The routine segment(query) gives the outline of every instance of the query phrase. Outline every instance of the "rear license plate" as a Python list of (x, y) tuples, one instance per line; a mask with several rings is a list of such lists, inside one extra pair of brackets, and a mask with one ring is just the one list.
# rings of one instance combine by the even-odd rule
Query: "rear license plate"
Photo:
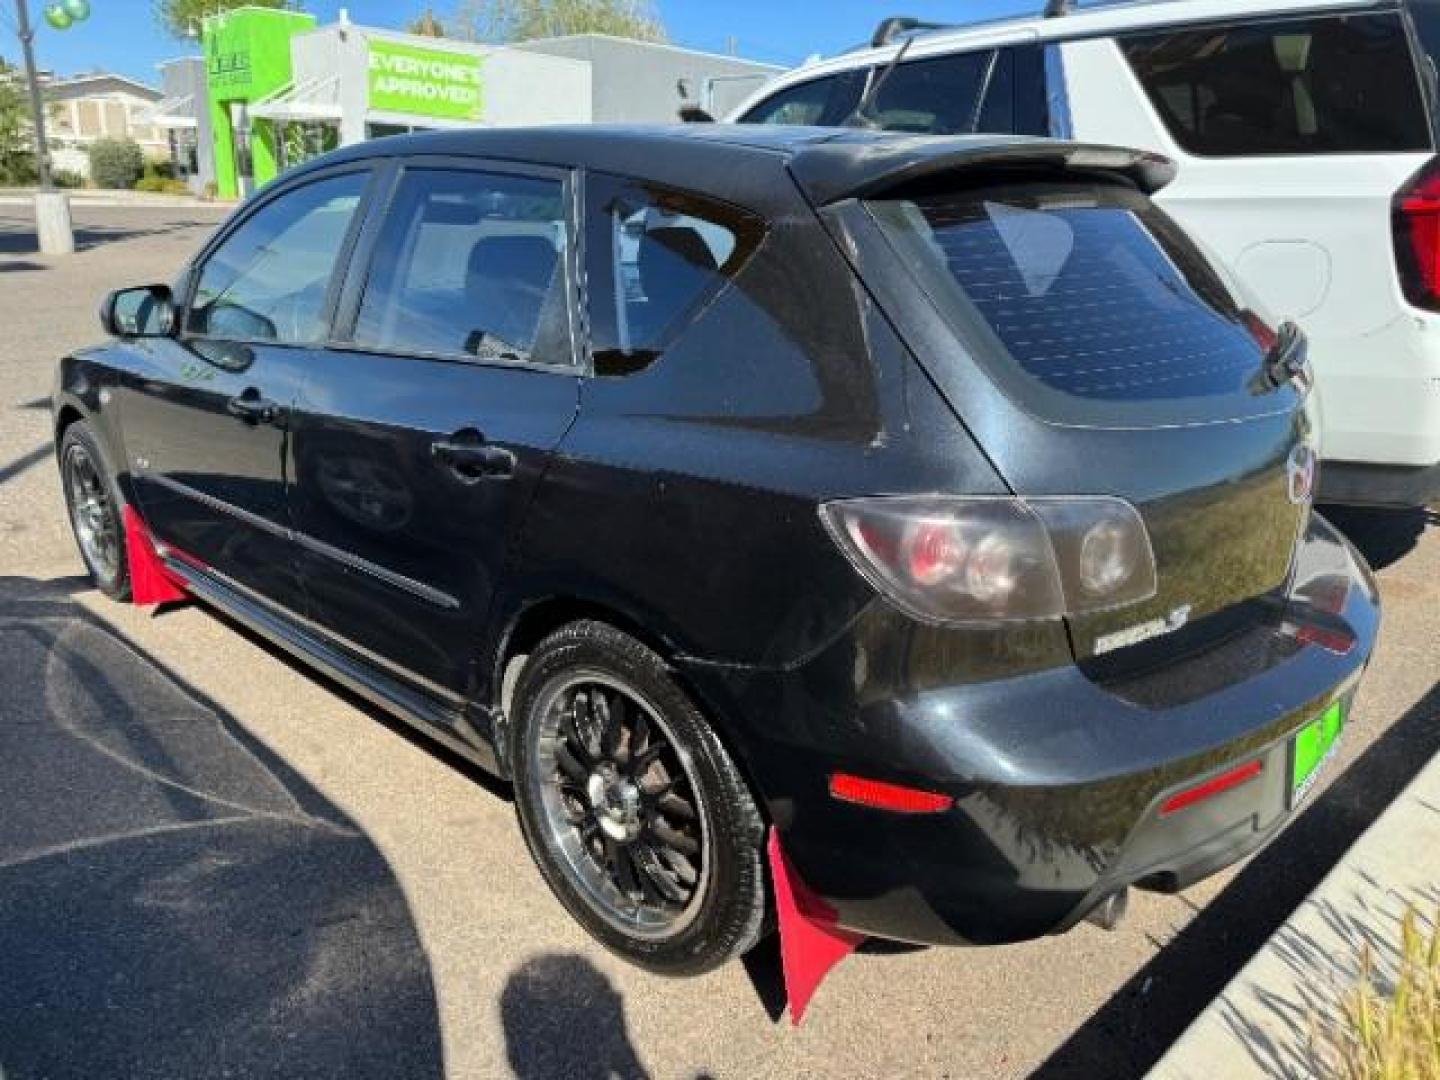
[(1293, 742), (1291, 803), (1292, 807), (1302, 802), (1309, 793), (1326, 765), (1338, 750), (1344, 725), (1344, 703), (1337, 700), (1296, 735)]

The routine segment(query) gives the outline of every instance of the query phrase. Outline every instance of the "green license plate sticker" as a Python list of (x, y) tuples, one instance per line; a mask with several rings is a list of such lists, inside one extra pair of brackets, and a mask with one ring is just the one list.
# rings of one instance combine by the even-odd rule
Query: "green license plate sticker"
[(1344, 719), (1343, 703), (1337, 701), (1296, 735), (1294, 743), (1292, 782), (1292, 804), (1298, 804), (1309, 792), (1328, 761), (1337, 751), (1343, 729)]

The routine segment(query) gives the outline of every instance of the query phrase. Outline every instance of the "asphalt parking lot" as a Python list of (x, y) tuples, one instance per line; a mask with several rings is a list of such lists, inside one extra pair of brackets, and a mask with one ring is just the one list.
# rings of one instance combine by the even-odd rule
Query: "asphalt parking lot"
[(799, 1031), (778, 1018), (779, 974), (773, 947), (699, 981), (666, 981), (626, 967), (592, 944), (552, 899), (526, 856), (506, 793), (203, 608), (179, 605), (153, 614), (111, 604), (87, 588), (65, 521), (50, 445), (47, 399), (55, 357), (99, 336), (94, 310), (104, 289), (167, 278), (221, 217), (209, 208), (77, 210), (80, 253), (63, 261), (35, 256), (26, 209), (0, 206), (0, 973), (0, 1077), (521, 1076), (1131, 1076), (1144, 1072), (1440, 745), (1440, 518), (1431, 512), (1348, 512), (1336, 518), (1379, 569), (1387, 611), (1383, 639), (1338, 760), (1296, 825), (1248, 864), (1177, 897), (1139, 895), (1117, 933), (1085, 926), (1065, 938), (1005, 949), (933, 951), (873, 949), (846, 961), (825, 984)]

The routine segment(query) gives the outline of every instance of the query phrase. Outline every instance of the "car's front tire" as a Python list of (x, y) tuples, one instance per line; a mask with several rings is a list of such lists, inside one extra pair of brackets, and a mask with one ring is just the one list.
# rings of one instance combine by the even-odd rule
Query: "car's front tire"
[(122, 514), (123, 502), (94, 433), (87, 422), (78, 419), (66, 428), (61, 438), (59, 456), (62, 483), (69, 519), (83, 560), (96, 589), (115, 600), (128, 600), (131, 593), (128, 557)]
[(734, 763), (698, 709), (671, 676), (663, 660), (640, 642), (604, 623), (583, 620), (560, 629), (534, 648), (515, 686), (513, 760), (518, 814), (527, 843), (546, 881), (570, 913), (602, 944), (634, 963), (664, 975), (692, 975), (706, 972), (749, 950), (760, 936), (766, 903), (763, 857), (764, 828), (758, 809)]

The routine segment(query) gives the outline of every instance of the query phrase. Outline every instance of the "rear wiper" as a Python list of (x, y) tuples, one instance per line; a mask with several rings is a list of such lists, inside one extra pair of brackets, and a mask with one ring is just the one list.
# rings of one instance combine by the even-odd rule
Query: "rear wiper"
[(1308, 338), (1294, 321), (1286, 321), (1277, 329), (1275, 342), (1265, 353), (1260, 371), (1251, 382), (1251, 390), (1257, 394), (1270, 392), (1288, 383), (1292, 384), (1303, 391), (1308, 391), (1313, 383), (1313, 375), (1308, 356)]

